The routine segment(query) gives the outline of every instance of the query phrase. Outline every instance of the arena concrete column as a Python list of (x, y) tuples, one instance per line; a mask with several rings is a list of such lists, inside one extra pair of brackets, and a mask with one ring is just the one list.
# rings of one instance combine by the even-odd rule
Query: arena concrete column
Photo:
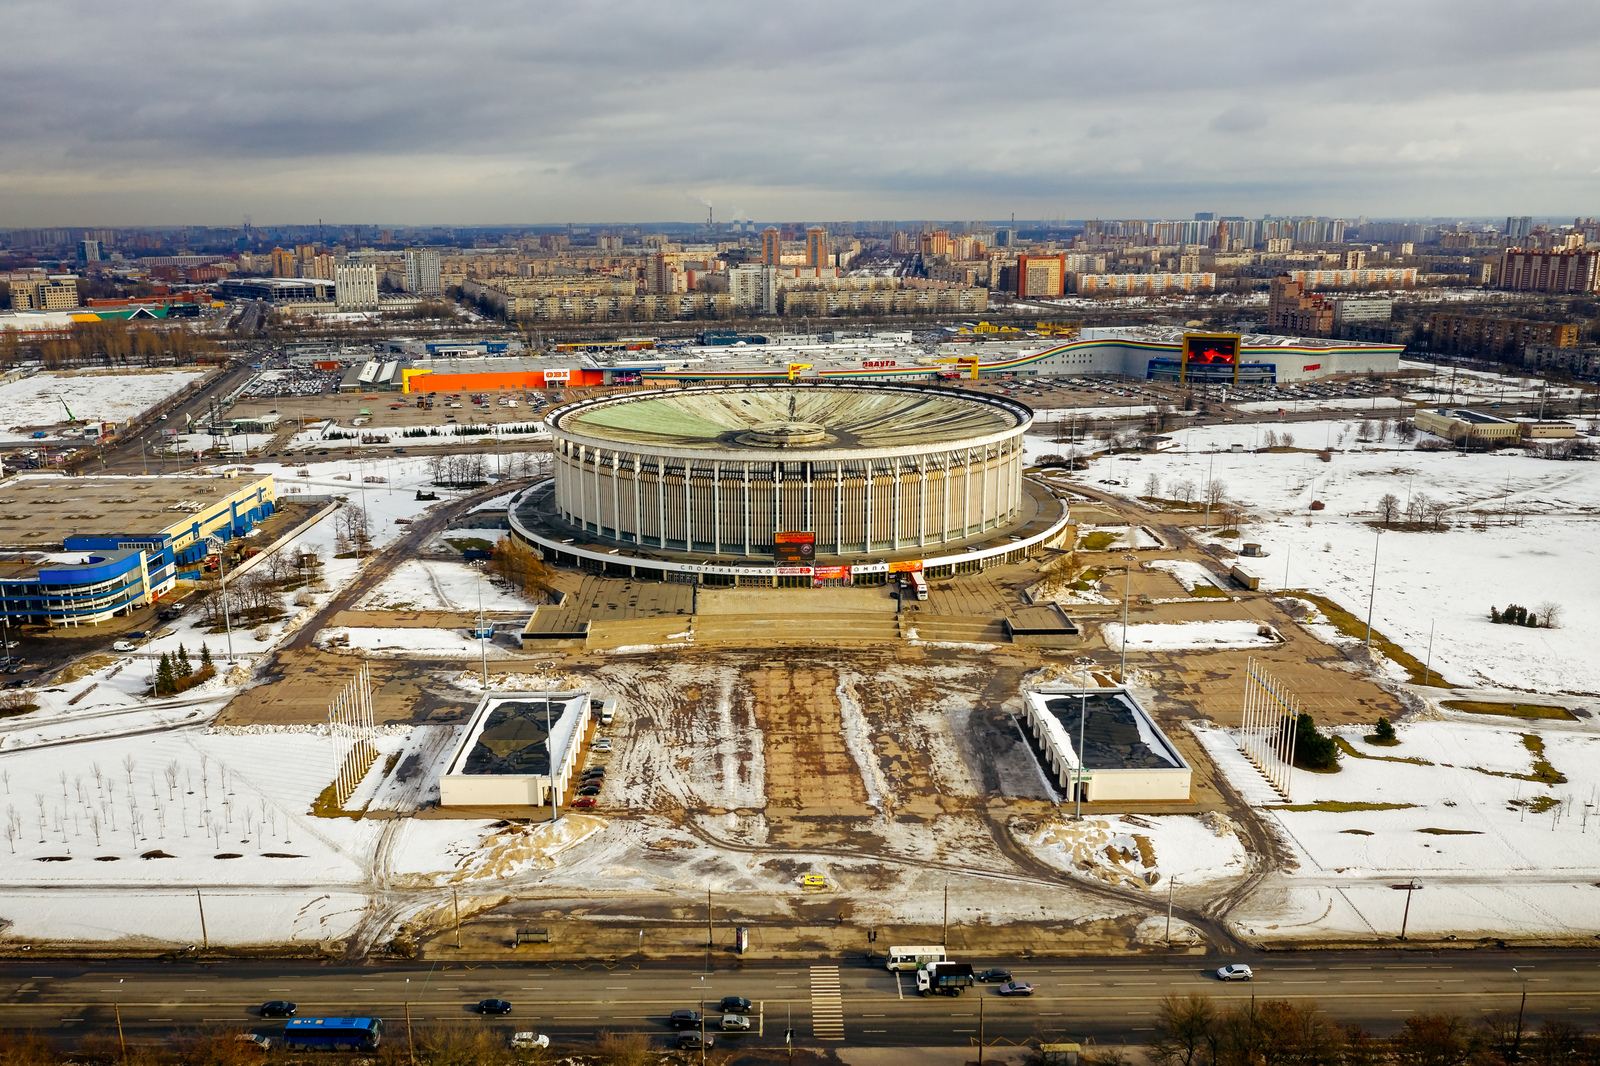
[(843, 476), (843, 460), (836, 460), (834, 464), (835, 474), (835, 482), (834, 555), (842, 555), (842, 523), (843, 511), (842, 498), (844, 481)]
[(720, 555), (722, 550), (721, 517), (721, 488), (720, 461), (713, 461), (712, 465), (713, 471), (713, 523), (714, 549), (715, 553)]
[(863, 552), (871, 553), (872, 548), (874, 487), (873, 482), (873, 460), (869, 457), (865, 462), (866, 471), (865, 476), (865, 522), (863, 546)]
[(918, 547), (926, 547), (927, 467), (928, 457), (924, 456), (918, 459), (917, 504)]
[(966, 448), (965, 453), (965, 460), (963, 468), (963, 517), (962, 538), (968, 536), (970, 531), (971, 481), (972, 448)]
[(657, 473), (658, 503), (657, 519), (658, 523), (658, 547), (666, 549), (667, 517), (665, 507), (665, 491), (666, 461), (665, 457), (658, 454), (656, 458)]
[(989, 447), (984, 444), (980, 477), (980, 532), (988, 527), (988, 517), (990, 510), (988, 480), (989, 458)]
[(685, 551), (693, 551), (694, 516), (692, 498), (692, 461), (686, 458), (683, 462), (684, 513)]
[(770, 464), (772, 490), (772, 514), (774, 531), (784, 530), (783, 517), (783, 503), (782, 496), (784, 471), (782, 461)]
[(950, 493), (951, 475), (954, 457), (953, 452), (943, 452), (940, 457), (940, 464), (942, 468), (942, 495), (943, 517), (939, 539), (941, 543), (949, 541), (950, 511)]
[(636, 544), (643, 544), (642, 501), (642, 491), (640, 478), (641, 466), (641, 456), (637, 453), (633, 454), (634, 508), (633, 539)]
[(622, 522), (620, 497), (619, 466), (621, 457), (620, 452), (613, 450), (611, 458), (612, 502), (613, 506), (613, 535), (622, 540)]
[(891, 551), (899, 548), (901, 541), (901, 509), (902, 469), (899, 457), (891, 457), (891, 470), (893, 475), (892, 500), (892, 517), (890, 525), (890, 537)]
[(749, 556), (751, 552), (751, 510), (750, 506), (751, 464), (746, 460), (743, 464), (743, 495), (742, 508), (743, 530), (743, 547), (744, 555)]

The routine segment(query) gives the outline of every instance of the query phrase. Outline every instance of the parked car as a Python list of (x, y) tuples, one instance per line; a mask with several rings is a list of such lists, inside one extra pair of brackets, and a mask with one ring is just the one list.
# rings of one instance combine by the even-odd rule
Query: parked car
[(237, 1042), (248, 1044), (262, 1051), (270, 1050), (271, 1046), (270, 1038), (251, 1032), (239, 1032), (235, 1037)]
[(591, 784), (586, 786), (579, 790), (578, 797), (597, 797), (601, 792), (600, 786)]
[(743, 997), (735, 996), (728, 996), (721, 1000), (718, 1007), (719, 1012), (726, 1014), (741, 1014), (748, 1013), (752, 1006), (751, 1001)]
[(149, 635), (144, 631), (135, 631), (127, 634), (127, 637), (131, 640), (140, 640), (144, 639)]
[(1002, 996), (1031, 996), (1035, 990), (1029, 983), (1012, 980), (1001, 984), (997, 990), (998, 994)]
[(573, 801), (570, 806), (574, 808), (590, 808), (597, 805), (597, 801), (595, 797), (589, 796), (583, 796)]
[(744, 1015), (735, 1013), (728, 1013), (721, 1016), (720, 1028), (725, 1032), (748, 1032), (751, 1027), (750, 1019)]
[(262, 1004), (260, 1011), (261, 1017), (293, 1017), (298, 1009), (295, 1003), (284, 1001), (270, 1001)]
[(708, 1035), (704, 1037), (697, 1031), (686, 1031), (678, 1034), (675, 1045), (678, 1050), (698, 1050), (702, 1048), (710, 1049), (714, 1044), (714, 1039)]
[(120, 652), (130, 652), (136, 650), (136, 645), (128, 641), (118, 641), (113, 644), (113, 651)]
[(1219, 968), (1216, 972), (1218, 979), (1223, 981), (1242, 980), (1248, 981), (1253, 979), (1253, 972), (1250, 966), (1243, 964), (1230, 964)]
[(481, 1015), (487, 1015), (491, 1014), (504, 1015), (511, 1013), (514, 1008), (510, 1002), (498, 999), (484, 999), (476, 1005), (475, 1010)]
[(976, 980), (980, 982), (1008, 982), (1012, 980), (1012, 975), (1010, 971), (1002, 968), (990, 968), (976, 974)]
[(513, 1049), (526, 1050), (548, 1048), (550, 1043), (549, 1035), (526, 1031), (513, 1034), (510, 1045)]
[(593, 750), (600, 752), (608, 752), (612, 750), (612, 742), (610, 738), (602, 738), (594, 743)]
[(679, 1029), (683, 1029), (691, 1027), (698, 1027), (701, 1023), (701, 1017), (700, 1012), (690, 1009), (676, 1009), (671, 1012), (668, 1018), (669, 1025)]

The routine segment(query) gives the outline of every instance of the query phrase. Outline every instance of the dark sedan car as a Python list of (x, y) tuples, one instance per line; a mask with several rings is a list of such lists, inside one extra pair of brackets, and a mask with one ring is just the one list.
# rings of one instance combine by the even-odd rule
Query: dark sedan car
[(599, 785), (589, 785), (579, 790), (578, 795), (581, 797), (587, 797), (598, 796), (602, 790)]
[(737, 996), (724, 997), (719, 1004), (718, 1013), (732, 1013), (743, 1014), (749, 1012), (752, 1004), (748, 999)]
[(699, 1050), (703, 1048), (711, 1048), (714, 1044), (714, 1038), (708, 1035), (704, 1037), (697, 1031), (689, 1031), (679, 1033), (676, 1040), (676, 1049), (681, 1050)]
[(993, 982), (1007, 982), (1012, 980), (1012, 975), (1010, 971), (1002, 968), (992, 968), (981, 971), (975, 975), (977, 981), (986, 983)]
[(511, 1013), (514, 1008), (510, 1002), (498, 999), (484, 999), (477, 1004), (475, 1010), (482, 1015), (496, 1014), (503, 1015)]
[(1000, 996), (1032, 996), (1035, 987), (1025, 982), (1009, 981), (1000, 985), (997, 991)]
[(293, 1017), (298, 1009), (295, 1003), (284, 1001), (270, 1001), (262, 1004), (260, 1011), (261, 1017)]
[(678, 1009), (671, 1012), (668, 1018), (669, 1025), (679, 1029), (700, 1026), (702, 1017), (698, 1011), (689, 1009)]

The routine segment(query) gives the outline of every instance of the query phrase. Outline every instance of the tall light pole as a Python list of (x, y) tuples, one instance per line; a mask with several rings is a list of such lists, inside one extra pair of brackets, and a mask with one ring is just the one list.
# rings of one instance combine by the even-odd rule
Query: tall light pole
[(1122, 630), (1121, 662), (1119, 672), (1119, 677), (1123, 685), (1127, 685), (1126, 674), (1127, 641), (1128, 619), (1128, 608), (1131, 586), (1131, 567), (1137, 557), (1132, 554), (1125, 554), (1121, 557), (1125, 564), (1125, 591)]
[(226, 566), (225, 559), (227, 548), (227, 544), (219, 540), (218, 549), (220, 593), (222, 601), (227, 638), (228, 656), (230, 666), (234, 664), (234, 655), (231, 642), (231, 619), (226, 589)]
[(1377, 537), (1375, 541), (1374, 558), (1371, 586), (1369, 593), (1369, 609), (1366, 627), (1365, 646), (1370, 647), (1371, 630), (1372, 626), (1373, 608), (1375, 601), (1375, 587), (1378, 559), (1378, 550), (1381, 543), (1381, 536), (1383, 531), (1380, 527), (1377, 531)]
[(1074, 820), (1081, 820), (1081, 807), (1084, 765), (1085, 761), (1084, 743), (1086, 712), (1087, 686), (1087, 667), (1094, 661), (1087, 657), (1079, 657), (1074, 661), (1080, 670), (1080, 723), (1074, 785)]

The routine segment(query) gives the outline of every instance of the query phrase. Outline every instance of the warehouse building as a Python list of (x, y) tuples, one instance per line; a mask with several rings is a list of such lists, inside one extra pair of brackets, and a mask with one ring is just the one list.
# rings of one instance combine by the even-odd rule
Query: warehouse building
[(25, 473), (0, 482), (0, 609), (13, 621), (54, 626), (96, 625), (172, 590), (179, 580), (198, 580), (214, 544), (247, 533), (276, 510), (273, 477), (240, 477), (231, 473), (220, 476), (70, 476)]

